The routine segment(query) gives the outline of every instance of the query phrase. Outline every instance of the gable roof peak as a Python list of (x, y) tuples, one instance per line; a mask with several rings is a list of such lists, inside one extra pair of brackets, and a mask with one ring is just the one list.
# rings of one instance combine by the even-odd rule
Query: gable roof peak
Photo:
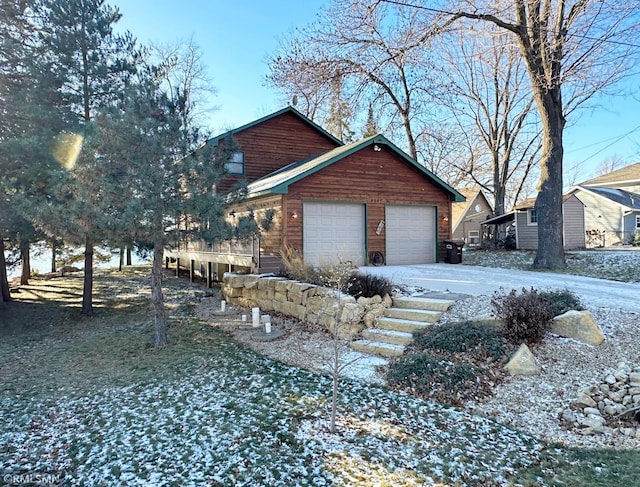
[(341, 147), (345, 143), (320, 126), (312, 120), (290, 105), (266, 115), (260, 118), (225, 132), (209, 139), (204, 144), (216, 144), (220, 141), (228, 137), (275, 118), (284, 114), (289, 113), (295, 116)]

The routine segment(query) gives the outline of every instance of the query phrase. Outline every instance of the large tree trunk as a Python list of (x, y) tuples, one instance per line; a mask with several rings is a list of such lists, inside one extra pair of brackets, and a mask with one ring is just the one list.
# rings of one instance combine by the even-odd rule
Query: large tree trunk
[(540, 178), (538, 187), (539, 191), (536, 204), (538, 239), (538, 247), (533, 266), (539, 269), (563, 269), (566, 265), (564, 256), (563, 237), (562, 195), (563, 185), (562, 173), (563, 163), (563, 132), (565, 121), (562, 111), (561, 93), (560, 88), (546, 90), (537, 94), (536, 98), (541, 114), (543, 129), (542, 154), (540, 164)]
[(126, 248), (126, 264), (127, 266), (131, 266), (132, 264), (132, 250), (130, 245), (129, 244)]
[(89, 316), (93, 314), (92, 303), (93, 275), (93, 254), (94, 250), (92, 238), (87, 236), (85, 241), (84, 264), (84, 279), (83, 286), (82, 309), (82, 314)]
[(9, 291), (7, 272), (5, 256), (5, 252), (4, 241), (2, 237), (0, 237), (0, 308), (6, 307), (6, 302), (10, 301), (11, 299)]
[(28, 242), (20, 242), (21, 263), (22, 262), (21, 268), (21, 272), (20, 285), (28, 285), (31, 273), (30, 264), (30, 246)]
[(118, 271), (121, 272), (122, 272), (123, 267), (124, 263), (124, 251), (125, 253), (124, 247), (121, 246), (119, 250), (119, 262)]
[(151, 288), (152, 300), (154, 311), (154, 344), (155, 348), (165, 348), (168, 342), (167, 337), (167, 321), (163, 298), (162, 287), (163, 258), (164, 250), (162, 244), (156, 242), (154, 245), (153, 261), (151, 275)]

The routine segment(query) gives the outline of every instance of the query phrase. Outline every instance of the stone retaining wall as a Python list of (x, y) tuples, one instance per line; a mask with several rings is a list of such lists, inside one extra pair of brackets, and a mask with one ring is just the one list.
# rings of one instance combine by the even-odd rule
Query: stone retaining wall
[(277, 277), (248, 274), (225, 273), (223, 277), (222, 294), (228, 302), (247, 307), (258, 307), (262, 310), (280, 313), (314, 325), (319, 325), (333, 332), (337, 328), (340, 338), (351, 339), (366, 327), (372, 327), (376, 317), (383, 315), (386, 308), (391, 306), (392, 300), (388, 295), (383, 298), (377, 296), (370, 298), (355, 298), (332, 289)]

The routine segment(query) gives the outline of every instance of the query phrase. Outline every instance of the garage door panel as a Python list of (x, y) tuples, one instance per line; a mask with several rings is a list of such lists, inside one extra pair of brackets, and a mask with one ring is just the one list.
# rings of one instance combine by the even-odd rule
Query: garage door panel
[(431, 206), (415, 206), (387, 205), (385, 210), (386, 244), (386, 261), (388, 265), (403, 265), (435, 262), (436, 237), (435, 218), (435, 208)]
[(365, 233), (365, 210), (363, 204), (356, 204), (325, 202), (304, 202), (303, 207), (303, 250), (305, 262), (317, 266), (345, 261), (350, 261), (357, 265), (364, 265)]

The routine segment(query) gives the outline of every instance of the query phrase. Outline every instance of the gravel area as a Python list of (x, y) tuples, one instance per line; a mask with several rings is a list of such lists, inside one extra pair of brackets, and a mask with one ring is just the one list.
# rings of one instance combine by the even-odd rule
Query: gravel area
[[(493, 396), (481, 403), (472, 403), (467, 406), (469, 410), (492, 418), (538, 437), (572, 446), (595, 448), (604, 447), (629, 448), (640, 448), (640, 438), (631, 438), (618, 435), (583, 435), (577, 430), (567, 430), (559, 419), (563, 410), (569, 407), (576, 398), (579, 390), (599, 383), (604, 375), (617, 369), (621, 362), (634, 366), (640, 365), (640, 341), (637, 336), (640, 331), (640, 315), (632, 312), (585, 306), (593, 315), (605, 336), (605, 342), (598, 346), (591, 346), (572, 340), (551, 335), (532, 350), (542, 369), (541, 375), (529, 377), (521, 376), (509, 377), (495, 389)], [(470, 317), (491, 314), (490, 296), (478, 296), (456, 302), (442, 318), (441, 322), (457, 321)]]
[[(466, 409), (476, 414), (489, 417), (538, 437), (570, 446), (596, 448), (604, 447), (627, 448), (640, 448), (640, 438), (604, 434), (584, 435), (576, 429), (568, 429), (559, 418), (563, 410), (569, 407), (576, 398), (579, 390), (597, 384), (606, 373), (615, 371), (619, 363), (624, 362), (632, 366), (640, 365), (640, 341), (637, 337), (640, 327), (640, 314), (605, 308), (592, 308), (588, 307), (607, 338), (601, 346), (589, 346), (573, 340), (550, 336), (532, 350), (542, 369), (542, 375), (531, 377), (509, 377), (495, 389), (493, 396), (480, 403), (469, 403)], [(327, 365), (333, 354), (334, 343), (330, 335), (320, 329), (279, 316), (272, 316), (273, 328), (285, 332), (282, 337), (268, 342), (259, 338), (259, 333), (243, 325), (241, 314), (247, 314), (250, 322), (250, 310), (229, 306), (223, 314), (219, 308), (219, 300), (216, 296), (202, 299), (197, 309), (198, 316), (205, 321), (226, 330), (234, 339), (269, 357), (286, 363), (321, 372), (329, 370)], [(387, 363), (385, 359), (363, 355), (348, 349), (342, 349), (343, 362), (355, 361), (345, 369), (345, 374), (371, 382), (384, 382), (378, 370)], [(441, 319), (442, 323), (491, 314), (490, 296), (474, 296), (457, 301)]]

